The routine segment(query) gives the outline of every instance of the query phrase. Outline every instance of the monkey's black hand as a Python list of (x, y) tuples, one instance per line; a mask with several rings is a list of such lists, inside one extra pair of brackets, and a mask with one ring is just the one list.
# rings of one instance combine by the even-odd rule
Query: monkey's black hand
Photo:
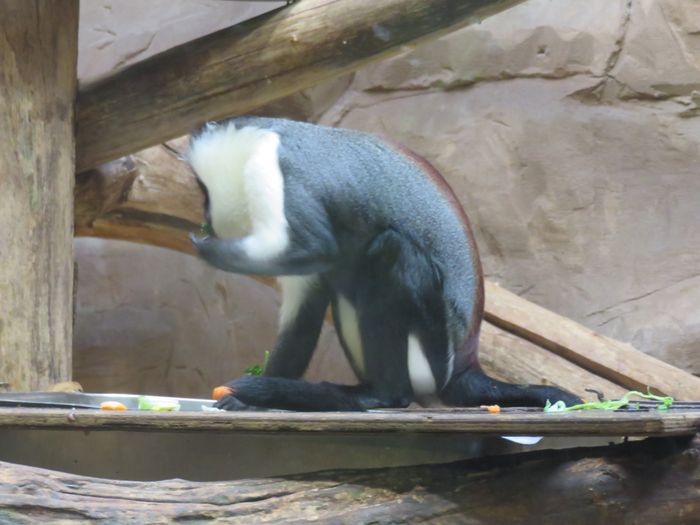
[(222, 410), (233, 411), (238, 411), (249, 410), (254, 409), (237, 399), (233, 395), (229, 394), (219, 399), (214, 405), (214, 407)]
[(194, 232), (190, 232), (189, 237), (191, 241), (199, 256), (208, 261), (208, 256), (212, 251), (214, 247), (213, 239), (209, 236), (200, 237)]

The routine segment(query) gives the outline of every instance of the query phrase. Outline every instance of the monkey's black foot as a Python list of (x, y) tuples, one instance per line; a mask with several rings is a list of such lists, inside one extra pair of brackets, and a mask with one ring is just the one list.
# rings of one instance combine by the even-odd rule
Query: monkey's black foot
[(502, 406), (521, 406), (544, 407), (548, 401), (553, 404), (559, 401), (565, 402), (567, 406), (579, 404), (581, 400), (578, 396), (554, 386), (522, 384), (512, 384), (499, 381), (488, 376), (479, 368), (472, 368), (455, 377), (441, 393), (441, 398), (446, 404), (454, 406), (478, 406), (482, 404), (498, 404)]
[(220, 399), (214, 404), (214, 408), (230, 411), (241, 411), (254, 410), (257, 408), (246, 404), (242, 402), (232, 395), (228, 394)]

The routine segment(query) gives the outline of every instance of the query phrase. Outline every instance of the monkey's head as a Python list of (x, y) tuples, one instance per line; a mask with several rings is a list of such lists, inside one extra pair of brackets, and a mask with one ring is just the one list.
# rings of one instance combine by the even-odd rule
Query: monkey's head
[(244, 174), (248, 160), (260, 134), (260, 129), (246, 127), (238, 129), (232, 121), (220, 123), (209, 123), (192, 135), (187, 160), (193, 171), (204, 196), (204, 211), (207, 228), (212, 234), (222, 238), (242, 237), (250, 233), (251, 225), (247, 191)]

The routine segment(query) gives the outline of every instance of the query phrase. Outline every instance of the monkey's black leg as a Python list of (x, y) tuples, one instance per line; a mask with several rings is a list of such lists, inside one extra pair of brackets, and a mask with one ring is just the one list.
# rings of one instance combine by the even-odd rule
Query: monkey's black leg
[[(429, 257), (401, 233), (393, 230), (386, 230), (376, 236), (368, 245), (366, 258), (352, 273), (349, 283), (345, 283), (339, 292), (357, 313), (340, 319), (341, 333), (347, 332), (347, 324), (356, 318), (359, 326), (361, 349), (349, 353), (362, 355), (362, 374), (372, 393), (385, 407), (398, 408), (405, 407), (426, 389), (434, 393), (440, 378), (436, 379), (436, 368), (432, 363), (436, 348), (426, 348), (425, 325), (429, 317), (433, 320), (433, 297), (439, 287), (436, 270)], [(446, 364), (445, 346), (442, 345), (443, 356), (437, 358)], [(413, 358), (414, 367), (409, 367), (409, 361)], [(444, 331), (444, 322), (438, 329)], [(431, 311), (431, 315), (426, 315), (426, 309)]]
[[(406, 363), (407, 358), (408, 318), (403, 295), (395, 293), (379, 267), (374, 267), (371, 280), (357, 275), (346, 292), (346, 300), (355, 312), (352, 316), (339, 319), (340, 333), (344, 334), (349, 327), (343, 323), (357, 322), (355, 329), (359, 331), (360, 353), (363, 357), (362, 366), (366, 383), (356, 386), (339, 385), (331, 383), (311, 383), (300, 380), (277, 377), (242, 377), (227, 384), (232, 390), (232, 394), (223, 398), (214, 406), (230, 410), (240, 410), (251, 406), (256, 407), (306, 411), (354, 411), (374, 408), (403, 407), (412, 401), (412, 391)], [(319, 300), (317, 314), (321, 311)]]
[(323, 325), (326, 310), (331, 298), (327, 285), (319, 275), (301, 276), (287, 277), (279, 279), (282, 289), (282, 304), (280, 314), (280, 329), (278, 339), (274, 350), (271, 354), (264, 372), (266, 376), (282, 377), (294, 379), (299, 378), (303, 375), (310, 361)]
[(479, 367), (473, 367), (456, 375), (441, 392), (440, 397), (444, 403), (454, 406), (478, 406), (484, 404), (497, 404), (503, 406), (544, 406), (548, 399), (552, 404), (562, 399), (568, 406), (580, 403), (581, 399), (570, 393), (555, 387), (542, 385), (512, 384), (499, 381), (488, 376)]
[(381, 401), (381, 406), (389, 408), (401, 408), (409, 405), (413, 399), (413, 393), (407, 365), (408, 331), (407, 317), (402, 306), (389, 295), (390, 291), (377, 288), (362, 298), (358, 297), (359, 322), (364, 366), (363, 375), (372, 395)]
[(403, 323), (396, 321), (402, 317), (395, 310), (385, 311), (380, 315), (376, 310), (368, 310), (359, 318), (367, 384), (349, 386), (325, 382), (315, 383), (281, 377), (257, 377), (245, 376), (225, 384), (232, 389), (232, 394), (223, 398), (214, 406), (228, 410), (240, 410), (252, 407), (306, 411), (357, 411), (375, 408), (394, 408), (407, 406), (412, 401), (412, 393), (406, 365), (407, 332)]

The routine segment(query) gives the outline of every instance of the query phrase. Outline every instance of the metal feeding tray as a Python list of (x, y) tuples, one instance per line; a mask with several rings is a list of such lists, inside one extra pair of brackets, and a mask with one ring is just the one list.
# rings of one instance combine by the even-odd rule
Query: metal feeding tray
[[(0, 407), (13, 408), (53, 408), (100, 409), (100, 403), (107, 401), (116, 401), (121, 403), (131, 410), (137, 410), (139, 402), (140, 395), (125, 394), (89, 393), (25, 392), (20, 393), (8, 393), (0, 394)], [(166, 397), (166, 399), (179, 402), (181, 411), (202, 411), (204, 407), (212, 407), (215, 401), (204, 399)], [(151, 397), (161, 397), (159, 396), (147, 396)]]

